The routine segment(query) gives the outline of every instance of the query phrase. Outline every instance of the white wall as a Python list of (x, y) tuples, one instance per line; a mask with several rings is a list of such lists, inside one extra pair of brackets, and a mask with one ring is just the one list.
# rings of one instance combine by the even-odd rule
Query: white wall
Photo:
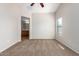
[(57, 40), (64, 44), (70, 48), (78, 53), (79, 53), (79, 45), (78, 47), (79, 43), (79, 4), (71, 3), (73, 4), (62, 4), (56, 13), (56, 20), (60, 17), (64, 18), (63, 19), (63, 25), (62, 30), (63, 28), (62, 35), (60, 38), (57, 34)]
[[(32, 11), (30, 7), (28, 6), (26, 6), (25, 2), (24, 4), (22, 3), (18, 4), (16, 3), (10, 4), (12, 3), (8, 4), (3, 3), (5, 4), (0, 4), (0, 52), (1, 52), (13, 45), (18, 42), (21, 41), (21, 16), (23, 16), (30, 17), (30, 39), (54, 39), (54, 33), (55, 35), (54, 29), (55, 31), (54, 24), (55, 26), (54, 19), (54, 14), (50, 13), (45, 13), (41, 14), (40, 12), (40, 14), (36, 13), (32, 14), (31, 11)], [(32, 25), (34, 25), (34, 21), (37, 22), (38, 22), (38, 25), (36, 22), (36, 25), (38, 26), (34, 26), (34, 29)], [(40, 26), (38, 21), (40, 21), (41, 24), (40, 23)], [(32, 15), (33, 17), (33, 19), (31, 17)], [(32, 19), (33, 21), (33, 22), (32, 24)], [(42, 27), (40, 27), (41, 25), (42, 25)], [(38, 29), (37, 30), (37, 31), (34, 30)], [(38, 15), (38, 19), (37, 17)], [(42, 20), (42, 23), (41, 22)], [(37, 32), (39, 33), (36, 33)]]
[(18, 4), (0, 4), (0, 52), (1, 52), (8, 48), (14, 44), (20, 41), (21, 39), (19, 38), (18, 29), (19, 31), (18, 26), (18, 21), (20, 20), (21, 14), (20, 12), (21, 10)]
[[(18, 4), (20, 9), (19, 9), (21, 14), (19, 15), (24, 16), (30, 18), (30, 30), (29, 34), (32, 34), (32, 17), (31, 19), (32, 15), (31, 8), (29, 5), (29, 3), (20, 3)], [(19, 19), (18, 22), (18, 39), (21, 39), (21, 19)], [(30, 40), (31, 39), (31, 35), (29, 35)]]
[(35, 3), (32, 7), (32, 13), (51, 13), (55, 12), (60, 4), (58, 3), (44, 3), (44, 7), (42, 8), (40, 5), (40, 3)]
[[(54, 39), (55, 36), (55, 33), (54, 30), (55, 30), (55, 26), (54, 26), (55, 24), (54, 24), (54, 15), (53, 15), (53, 12), (55, 12), (59, 5), (61, 5), (59, 3), (57, 4), (57, 3), (55, 3), (53, 4), (53, 3), (44, 3), (45, 7), (43, 8), (41, 8), (39, 3), (36, 3), (33, 7), (30, 6), (30, 3), (28, 3), (26, 4), (26, 3), (20, 4), (21, 7), (22, 7), (22, 16), (27, 16), (27, 17), (30, 17), (30, 39)], [(40, 26), (37, 24), (38, 26), (36, 26), (34, 25), (34, 22), (37, 22), (37, 19), (38, 21), (42, 21), (42, 20), (45, 21), (44, 23), (47, 23), (48, 22), (49, 24), (48, 25), (46, 24), (47, 26), (49, 26), (49, 27), (47, 27), (47, 31), (46, 28), (43, 29), (40, 28), (40, 29), (38, 28)], [(19, 23), (18, 24), (19, 31), (21, 31), (21, 29), (20, 28), (21, 26), (20, 25), (21, 25), (21, 22), (20, 21), (18, 21)], [(21, 32), (20, 32), (18, 37), (20, 37), (21, 34)], [(47, 21), (43, 19), (47, 19)], [(45, 25), (41, 27), (45, 27)], [(37, 30), (37, 31), (36, 30), (38, 28), (39, 30)], [(41, 17), (43, 17), (42, 19)], [(46, 30), (46, 32), (44, 30)], [(44, 31), (44, 33), (42, 33)], [(38, 16), (38, 19), (37, 16)], [(46, 17), (48, 17), (46, 18)], [(51, 29), (51, 28), (53, 28)], [(37, 34), (36, 33), (37, 32)], [(49, 13), (50, 12), (50, 13)], [(42, 14), (41, 14), (42, 13)], [(41, 25), (40, 25), (41, 26)], [(41, 30), (40, 29), (41, 29)], [(35, 31), (36, 31), (36, 32)], [(40, 32), (39, 32), (40, 31)]]
[(61, 3), (43, 3), (44, 5), (43, 9), (40, 5), (40, 3), (35, 3), (32, 7), (31, 5), (30, 7), (31, 3), (24, 3), (25, 7), (24, 6), (25, 10), (25, 12), (27, 8), (28, 12), (37, 13), (51, 13), (55, 12), (60, 4)]
[(32, 32), (31, 39), (54, 39), (55, 37), (55, 23), (54, 14), (52, 13), (33, 13), (32, 16)]

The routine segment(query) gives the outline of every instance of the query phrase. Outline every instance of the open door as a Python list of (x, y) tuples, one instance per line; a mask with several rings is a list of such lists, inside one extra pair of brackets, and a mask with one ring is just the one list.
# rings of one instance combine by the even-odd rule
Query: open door
[(30, 29), (29, 28), (30, 22), (30, 18), (23, 16), (21, 16), (21, 39), (22, 41), (25, 40), (29, 39), (29, 33)]

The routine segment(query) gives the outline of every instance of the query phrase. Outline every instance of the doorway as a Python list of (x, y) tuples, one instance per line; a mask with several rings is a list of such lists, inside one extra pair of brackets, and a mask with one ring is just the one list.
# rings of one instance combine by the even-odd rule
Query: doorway
[(21, 16), (21, 39), (22, 41), (25, 40), (29, 39), (29, 35), (30, 27), (29, 29), (30, 22), (30, 18), (23, 16)]

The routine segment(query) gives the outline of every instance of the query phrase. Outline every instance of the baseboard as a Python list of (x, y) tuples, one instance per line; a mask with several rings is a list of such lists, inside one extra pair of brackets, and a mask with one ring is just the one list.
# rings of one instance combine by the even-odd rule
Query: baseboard
[(52, 39), (29, 39), (32, 40), (54, 40)]
[(17, 40), (19, 41), (15, 41), (12, 43), (11, 41), (11, 44), (1, 50), (0, 49), (0, 53), (1, 53), (6, 50), (8, 49), (19, 42), (21, 42), (21, 40)]
[[(79, 54), (79, 51), (77, 51), (74, 49), (70, 47), (70, 45), (63, 40), (61, 39), (58, 40), (57, 38), (56, 41), (57, 41), (62, 45), (68, 48), (74, 52), (78, 54)], [(60, 40), (61, 40), (61, 41), (60, 42)], [(62, 41), (64, 42), (61, 42)]]
[(29, 38), (32, 39), (47, 39), (45, 40), (51, 39), (49, 40), (54, 39), (56, 38), (54, 38)]

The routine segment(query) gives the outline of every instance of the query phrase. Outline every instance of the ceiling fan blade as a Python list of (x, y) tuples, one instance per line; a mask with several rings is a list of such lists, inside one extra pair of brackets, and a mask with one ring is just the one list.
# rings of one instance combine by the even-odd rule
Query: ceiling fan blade
[(32, 6), (36, 3), (31, 3), (30, 7), (31, 6)]
[(40, 4), (43, 9), (44, 5), (43, 2), (42, 4), (41, 2)]

